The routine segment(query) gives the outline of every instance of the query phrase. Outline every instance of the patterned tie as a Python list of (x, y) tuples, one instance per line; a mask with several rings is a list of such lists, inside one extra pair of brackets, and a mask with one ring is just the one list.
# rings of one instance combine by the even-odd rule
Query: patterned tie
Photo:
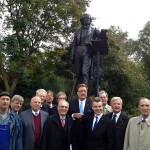
[(98, 123), (98, 118), (99, 117), (95, 116), (96, 119), (93, 126), (93, 130), (94, 130)]
[(116, 116), (118, 115), (114, 114), (112, 119), (115, 124), (116, 122)]
[(61, 121), (62, 127), (66, 126), (65, 125), (65, 118), (63, 117), (62, 116)]
[(78, 109), (80, 109), (80, 113), (84, 114), (83, 113), (83, 102), (81, 100), (80, 104), (80, 108)]

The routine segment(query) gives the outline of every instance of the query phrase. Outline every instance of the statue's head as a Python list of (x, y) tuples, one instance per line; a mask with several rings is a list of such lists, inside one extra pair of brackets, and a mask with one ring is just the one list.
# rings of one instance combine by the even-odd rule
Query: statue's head
[(90, 15), (89, 14), (85, 14), (81, 17), (80, 21), (82, 25), (90, 25), (92, 21), (92, 19)]

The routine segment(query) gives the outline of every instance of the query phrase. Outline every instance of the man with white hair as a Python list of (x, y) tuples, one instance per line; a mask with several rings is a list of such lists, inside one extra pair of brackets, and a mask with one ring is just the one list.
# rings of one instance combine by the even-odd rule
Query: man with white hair
[(41, 138), (43, 131), (44, 124), (48, 116), (48, 113), (43, 111), (40, 109), (41, 105), (41, 100), (39, 96), (35, 96), (31, 99), (30, 103), (31, 109), (21, 112), (22, 125), (23, 129), (23, 150), (40, 150)]
[(112, 120), (113, 120), (114, 124), (114, 149), (112, 150), (123, 150), (124, 139), (125, 133), (129, 118), (122, 112), (122, 108), (123, 102), (121, 98), (119, 97), (113, 97), (110, 102), (110, 104), (112, 108), (113, 112), (112, 112), (108, 114), (105, 115)]
[[(36, 92), (36, 96), (39, 96), (41, 100), (41, 105), (40, 109), (48, 113), (50, 112), (50, 108), (49, 105), (46, 104), (45, 101), (47, 94), (46, 90), (42, 89), (38, 89)], [(31, 108), (30, 104), (28, 104), (23, 107), (23, 111), (30, 109), (31, 109)]]

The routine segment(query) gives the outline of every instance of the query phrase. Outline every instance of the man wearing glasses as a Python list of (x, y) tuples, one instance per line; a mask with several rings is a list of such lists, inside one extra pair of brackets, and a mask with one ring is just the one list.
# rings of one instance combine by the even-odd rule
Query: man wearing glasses
[[(66, 102), (67, 97), (66, 93), (61, 91), (57, 93), (59, 94), (56, 95), (56, 103), (58, 104), (61, 100), (65, 100)], [(51, 115), (58, 114), (57, 105), (56, 105), (50, 109), (49, 115)]]

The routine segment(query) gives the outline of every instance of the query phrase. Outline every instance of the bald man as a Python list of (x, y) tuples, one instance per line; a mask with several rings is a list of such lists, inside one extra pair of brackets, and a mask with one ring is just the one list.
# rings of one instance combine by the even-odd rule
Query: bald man
[(36, 96), (32, 98), (30, 103), (31, 109), (21, 112), (21, 116), (23, 124), (23, 150), (40, 150), (41, 134), (42, 136), (43, 128), (44, 124), (48, 116), (48, 113), (41, 110), (40, 111), (41, 105), (41, 98), (38, 96)]
[(137, 116), (130, 119), (127, 127), (125, 136), (124, 145), (124, 149), (122, 150), (149, 150), (150, 148), (150, 129), (150, 100), (146, 98), (140, 98), (138, 108), (140, 112), (140, 116)]
[(44, 126), (43, 136), (42, 137), (41, 150), (70, 150), (71, 131), (72, 123), (72, 118), (68, 115), (67, 114), (69, 107), (69, 103), (67, 101), (63, 100), (62, 100), (58, 102), (58, 106), (57, 107), (58, 113), (53, 115), (48, 118)]

